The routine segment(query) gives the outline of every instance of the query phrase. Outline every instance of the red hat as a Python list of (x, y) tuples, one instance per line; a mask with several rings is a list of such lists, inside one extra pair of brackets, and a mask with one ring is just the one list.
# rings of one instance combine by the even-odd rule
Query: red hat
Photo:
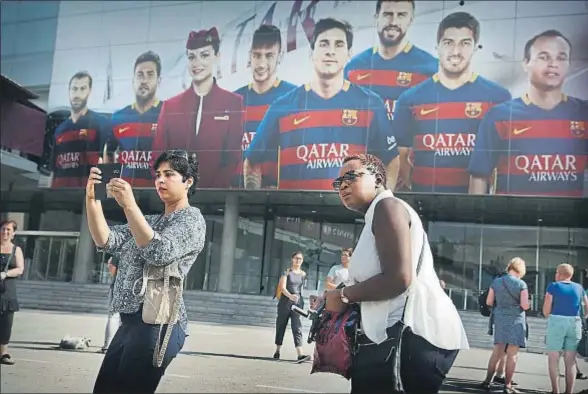
[(216, 27), (213, 27), (209, 30), (191, 31), (188, 38), (186, 45), (186, 49), (192, 50), (201, 48), (210, 45), (218, 44), (220, 41), (218, 33)]

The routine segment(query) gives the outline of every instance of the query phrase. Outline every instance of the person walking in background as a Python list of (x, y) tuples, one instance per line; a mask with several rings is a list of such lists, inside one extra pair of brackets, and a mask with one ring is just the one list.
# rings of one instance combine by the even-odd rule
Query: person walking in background
[(342, 283), (347, 285), (349, 274), (348, 272), (349, 264), (353, 251), (353, 248), (344, 248), (341, 252), (341, 264), (334, 265), (329, 271), (325, 280), (325, 290), (330, 290), (335, 289)]
[[(105, 335), (104, 344), (101, 350), (102, 353), (106, 353), (110, 344), (120, 325), (120, 314), (115, 312), (109, 312), (105, 331)], [(116, 255), (112, 255), (109, 259), (107, 264), (109, 272), (112, 278), (109, 293), (109, 308), (112, 301), (113, 291), (115, 282), (117, 277), (118, 263), (118, 259)]]
[(559, 393), (559, 375), (558, 377), (560, 352), (563, 352), (565, 371), (566, 389), (565, 393), (572, 393), (577, 372), (576, 365), (576, 351), (582, 335), (582, 319), (588, 315), (588, 297), (581, 285), (571, 281), (574, 271), (570, 264), (560, 264), (557, 268), (554, 282), (548, 286), (544, 300), (543, 313), (548, 319), (546, 342), (546, 348), (548, 352), (548, 366), (552, 389), (552, 393)]
[(485, 379), (481, 385), (483, 389), (489, 390), (494, 375), (499, 361), (506, 353), (504, 393), (519, 393), (512, 383), (516, 365), (519, 348), (526, 348), (527, 332), (525, 311), (529, 309), (529, 300), (527, 284), (522, 280), (526, 272), (525, 261), (518, 257), (514, 257), (506, 268), (507, 274), (494, 279), (490, 287), (486, 305), (493, 307), (494, 331), (494, 347), (488, 363), (487, 374)]
[(304, 258), (302, 252), (295, 252), (291, 258), (291, 267), (286, 270), (282, 275), (278, 284), (278, 290), (281, 294), (278, 301), (277, 312), (275, 340), (276, 349), (273, 358), (280, 359), (280, 351), (288, 322), (291, 321), (291, 328), (297, 353), (297, 361), (301, 363), (310, 359), (310, 355), (303, 354), (302, 339), (303, 335), (300, 315), (291, 310), (292, 305), (295, 305), (302, 309), (304, 308), (304, 301), (302, 295), (303, 286), (306, 279), (306, 274), (301, 268)]
[(13, 220), (5, 220), (0, 223), (0, 364), (13, 366), (14, 362), (7, 350), (11, 335), (14, 315), (19, 309), (17, 294), (17, 288), (15, 279), (22, 275), (24, 270), (24, 257), (21, 248), (17, 246), (13, 243), (14, 236), (17, 229), (17, 223)]

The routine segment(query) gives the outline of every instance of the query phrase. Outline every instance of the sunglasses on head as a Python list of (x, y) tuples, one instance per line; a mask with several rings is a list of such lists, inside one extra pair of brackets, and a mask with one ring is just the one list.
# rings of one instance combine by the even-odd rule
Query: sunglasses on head
[(187, 151), (183, 150), (170, 150), (166, 152), (172, 156), (176, 156), (184, 158), (187, 160), (188, 160), (188, 155)]
[(346, 182), (352, 183), (358, 178), (365, 174), (364, 172), (357, 172), (352, 170), (345, 173), (341, 176), (336, 178), (335, 179), (332, 184), (332, 186), (335, 191), (339, 191), (343, 183)]

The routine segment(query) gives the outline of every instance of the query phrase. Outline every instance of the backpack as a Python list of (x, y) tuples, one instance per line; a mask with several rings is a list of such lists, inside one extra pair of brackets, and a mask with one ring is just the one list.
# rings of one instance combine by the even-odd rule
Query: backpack
[(479, 310), (482, 316), (487, 317), (491, 316), (491, 311), (490, 307), (486, 304), (486, 300), (488, 296), (489, 292), (489, 288), (488, 288), (481, 293), (478, 298), (479, 308)]
[[(277, 299), (279, 301), (282, 295), (282, 290), (280, 286), (279, 285), (280, 279), (278, 279), (278, 284), (277, 282), (276, 286), (273, 299)], [(288, 275), (291, 269), (289, 267), (284, 273), (284, 274), (280, 276), (280, 278), (284, 275)]]

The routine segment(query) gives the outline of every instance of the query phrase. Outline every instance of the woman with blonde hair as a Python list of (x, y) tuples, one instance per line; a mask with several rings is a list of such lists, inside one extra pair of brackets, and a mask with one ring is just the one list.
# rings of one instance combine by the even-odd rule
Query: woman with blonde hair
[(526, 273), (525, 262), (520, 257), (516, 257), (511, 260), (506, 269), (507, 274), (494, 279), (490, 287), (486, 302), (488, 306), (493, 307), (494, 325), (494, 348), (489, 360), (486, 378), (482, 384), (483, 388), (488, 390), (496, 370), (497, 363), (506, 351), (505, 383), (504, 393), (516, 393), (520, 392), (512, 384), (513, 377), (515, 370), (519, 348), (526, 348), (527, 331), (525, 311), (529, 309), (529, 299), (527, 285), (522, 279)]

